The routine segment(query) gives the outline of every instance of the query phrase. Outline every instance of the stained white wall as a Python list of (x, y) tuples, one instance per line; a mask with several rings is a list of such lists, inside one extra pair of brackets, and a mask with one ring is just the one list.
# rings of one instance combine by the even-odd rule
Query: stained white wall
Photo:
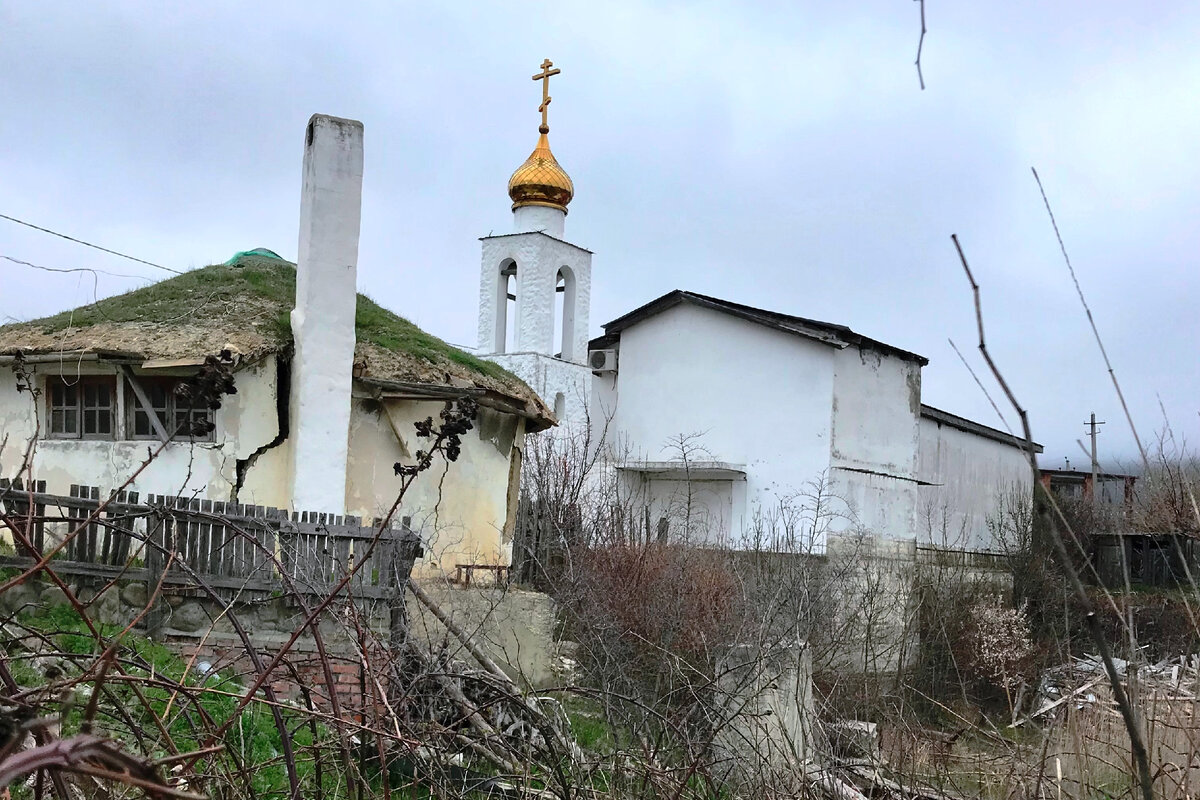
[[(508, 564), (511, 558), (511, 539), (506, 529), (513, 460), (524, 436), (524, 422), (517, 416), (483, 409), (473, 430), (464, 437), (460, 459), (448, 466), (442, 460), (415, 481), (396, 517), (409, 516), (431, 547), (423, 564), (451, 569), (457, 563)], [(237, 394), (226, 396), (215, 416), (216, 442), (172, 442), (129, 486), (133, 491), (230, 501), (236, 481), (236, 464), (275, 439), (279, 429), (276, 396), (279, 374), (273, 357), (236, 372)], [(105, 493), (123, 484), (140, 466), (157, 441), (73, 440), (35, 439), (34, 398), (27, 392), (18, 392), (11, 370), (0, 371), (0, 437), (9, 437), (0, 455), (0, 477), (17, 477), (27, 445), (33, 440), (33, 478), (46, 481), (49, 492), (66, 494), (73, 483), (98, 487)], [(398, 495), (400, 482), (393, 469), (395, 462), (412, 463), (414, 452), (426, 444), (415, 437), (414, 422), (439, 413), (441, 403), (399, 400), (368, 404), (360, 400), (353, 403), (349, 435), (348, 472), (338, 481), (346, 512), (371, 520), (386, 513)], [(248, 472), (238, 497), (241, 503), (288, 508), (292, 438), (260, 454)], [(111, 369), (85, 364), (78, 366), (79, 374), (113, 374)], [(36, 378), (56, 372), (39, 366)]]
[[(912, 537), (917, 505), (917, 459), (921, 384), (920, 363), (876, 350), (847, 347), (835, 351), (830, 473), (833, 491), (854, 511), (856, 523), (879, 535), (894, 539)], [(841, 520), (837, 528), (849, 527), (850, 520)]]
[[(439, 566), (452, 572), (456, 563), (487, 564), (509, 564), (511, 560), (511, 531), (506, 531), (512, 458), (524, 435), (523, 419), (482, 408), (474, 428), (463, 437), (461, 457), (450, 465), (438, 456), (432, 468), (418, 476), (403, 499), (395, 520), (409, 516), (429, 548), (423, 563), (428, 568)], [(429, 443), (415, 436), (414, 423), (431, 416), (436, 419), (443, 403), (401, 400), (373, 401), (355, 400), (350, 431), (349, 470), (346, 483), (346, 505), (349, 512), (370, 520), (385, 515), (397, 498), (402, 483), (392, 467), (397, 462), (413, 464), (415, 452)]]
[(800, 492), (830, 467), (831, 412), (834, 388), (834, 349), (827, 345), (773, 330), (711, 310), (684, 303), (649, 318), (621, 333), (618, 374), (596, 379), (593, 407), (613, 409), (612, 441), (627, 442), (634, 452), (617, 456), (652, 461), (674, 460), (679, 455), (667, 446), (669, 440), (682, 434), (700, 434), (696, 441), (709, 452), (693, 458), (744, 464), (748, 480), (731, 490), (733, 509), (726, 513), (714, 507), (713, 518), (725, 513), (732, 521), (736, 538), (756, 505), (770, 508)]
[(1032, 500), (1032, 479), (1027, 457), (1019, 448), (963, 430), (927, 417), (921, 417), (919, 477), (933, 485), (919, 487), (918, 529), (919, 541), (939, 546), (991, 552), (1000, 548), (988, 527), (988, 518), (996, 514), (1007, 494)]

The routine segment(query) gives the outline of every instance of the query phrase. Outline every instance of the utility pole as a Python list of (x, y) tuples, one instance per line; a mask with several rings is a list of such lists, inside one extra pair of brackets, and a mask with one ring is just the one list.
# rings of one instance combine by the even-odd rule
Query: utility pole
[(1093, 504), (1098, 506), (1100, 501), (1098, 490), (1099, 469), (1097, 455), (1097, 444), (1098, 426), (1106, 423), (1104, 422), (1097, 422), (1096, 415), (1092, 413), (1088, 422), (1084, 423), (1088, 427), (1091, 445), (1091, 487)]

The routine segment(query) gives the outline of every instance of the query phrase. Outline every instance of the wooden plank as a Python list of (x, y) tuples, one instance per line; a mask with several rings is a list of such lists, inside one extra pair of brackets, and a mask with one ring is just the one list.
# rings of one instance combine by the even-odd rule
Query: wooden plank
[[(96, 521), (88, 524), (87, 552), (86, 553), (87, 561), (91, 562), (95, 562), (97, 557), (97, 541), (101, 531), (101, 527)], [(99, 487), (89, 487), (90, 496), (96, 503), (98, 509), (100, 502)]]
[(212, 511), (212, 502), (206, 499), (193, 501), (194, 509), (205, 515), (194, 517), (196, 530), (195, 541), (194, 568), (198, 574), (207, 574), (211, 572), (213, 525), (208, 517)]
[(279, 509), (269, 508), (264, 512), (268, 523), (263, 527), (262, 542), (263, 548), (259, 555), (262, 565), (260, 573), (265, 577), (275, 577), (277, 573), (274, 558), (278, 556), (276, 540), (278, 527), (283, 521), (286, 514)]
[[(224, 574), (225, 554), (228, 547), (228, 539), (231, 533), (222, 522), (212, 521), (211, 525), (208, 573), (215, 575)], [(213, 501), (211, 512), (215, 517), (225, 518), (227, 504), (222, 501)]]
[(253, 538), (247, 542), (248, 547), (246, 563), (248, 574), (257, 574), (262, 567), (265, 559), (263, 533), (267, 528), (266, 516), (268, 509), (261, 505), (254, 505), (254, 512), (255, 525), (249, 530)]
[[(134, 527), (136, 523), (133, 518), (126, 516), (129, 527), (119, 538), (117, 544), (117, 549), (114, 555), (114, 563), (124, 565), (130, 561), (132, 548), (135, 538)], [(129, 492), (127, 498), (135, 506), (139, 496), (137, 492)]]
[[(17, 494), (10, 488), (5, 490), (0, 490), (0, 500), (7, 502), (27, 502), (28, 498), (32, 496), (34, 503), (38, 505), (52, 506), (65, 509), (69, 508), (82, 509), (89, 511), (94, 511), (96, 507), (96, 502), (90, 498), (60, 495), (43, 492), (25, 493)], [(128, 514), (146, 513), (149, 509), (135, 503), (122, 503), (114, 501), (106, 507)]]
[[(31, 538), (31, 542), (39, 555), (43, 553), (45, 548), (44, 533), (44, 527), (45, 523), (41, 521), (34, 522), (33, 536)], [(38, 517), (44, 517), (45, 513), (45, 504), (34, 499), (34, 515)], [(34, 480), (33, 485), (36, 493), (44, 493), (46, 485), (44, 480)]]
[(126, 382), (131, 388), (139, 405), (148, 418), (161, 442), (166, 443), (171, 438), (158, 416), (144, 389), (127, 364), (117, 364), (118, 368), (122, 373)]
[(347, 573), (351, 565), (351, 539), (344, 537), (330, 537), (329, 541), (333, 551), (333, 573), (332, 577), (335, 582), (341, 580)]
[(1012, 723), (1008, 728), (1016, 728), (1033, 719), (1040, 716), (1078, 696), (1087, 692), (1107, 678), (1100, 678), (1087, 683), (1058, 699), (1044, 705), (1024, 718)]

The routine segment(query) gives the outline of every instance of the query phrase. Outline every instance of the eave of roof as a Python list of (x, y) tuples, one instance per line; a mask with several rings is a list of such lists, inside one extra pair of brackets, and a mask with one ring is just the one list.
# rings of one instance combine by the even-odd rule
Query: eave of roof
[[(1091, 477), (1091, 472), (1071, 469), (1051, 469), (1039, 468), (1040, 473), (1044, 476), (1069, 480), (1078, 479), (1080, 482)], [(1098, 476), (1101, 480), (1132, 479), (1136, 480), (1139, 476), (1117, 473), (1103, 472), (1099, 472)]]
[(557, 423), (551, 412), (540, 404), (532, 404), (510, 394), (483, 387), (440, 385), (418, 382), (389, 380), (369, 377), (360, 377), (355, 379), (357, 383), (364, 387), (377, 399), (436, 400), (452, 400), (467, 396), (472, 397), (482, 406), (521, 417), (527, 421), (526, 432), (531, 433), (547, 429)]
[(495, 234), (483, 237), (479, 237), (479, 241), (483, 241), (535, 234), (541, 235), (572, 248), (593, 255), (593, 251), (568, 241), (551, 235), (541, 230), (535, 231), (515, 232), (504, 234)]
[(651, 317), (683, 303), (687, 303), (714, 310), (790, 334), (804, 337), (839, 348), (850, 346), (876, 350), (908, 360), (918, 361), (923, 367), (929, 360), (921, 355), (860, 335), (848, 327), (748, 306), (684, 290), (674, 290), (604, 325), (605, 334), (593, 340), (589, 345), (595, 347), (610, 346), (618, 340), (621, 332)]
[[(963, 431), (1000, 442), (1022, 450), (1026, 448), (1026, 440), (1011, 434), (922, 403), (921, 408), (921, 416)], [(1042, 453), (1044, 448), (1041, 444), (1033, 442), (1034, 453)]]

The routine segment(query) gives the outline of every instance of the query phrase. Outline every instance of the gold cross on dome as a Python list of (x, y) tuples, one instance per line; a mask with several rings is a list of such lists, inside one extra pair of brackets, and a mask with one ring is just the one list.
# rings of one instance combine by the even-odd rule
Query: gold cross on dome
[(548, 92), (548, 88), (549, 78), (554, 75), (560, 74), (561, 70), (556, 68), (552, 69), (553, 64), (549, 59), (545, 59), (541, 65), (542, 72), (531, 77), (535, 81), (541, 80), (543, 83), (543, 99), (539, 109), (542, 115), (541, 125), (539, 129), (540, 133), (548, 133), (549, 129), (548, 125), (547, 116), (548, 107), (552, 99)]

